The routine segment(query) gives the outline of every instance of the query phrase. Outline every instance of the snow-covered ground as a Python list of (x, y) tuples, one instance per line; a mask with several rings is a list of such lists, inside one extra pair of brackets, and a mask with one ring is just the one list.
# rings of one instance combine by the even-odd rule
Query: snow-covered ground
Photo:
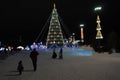
[[(120, 54), (118, 53), (114, 53), (110, 55), (107, 52), (99, 54), (99, 53), (94, 52), (94, 50), (88, 46), (83, 46), (83, 47), (75, 49), (75, 48), (70, 49), (68, 48), (64, 48), (63, 51), (63, 59), (58, 59), (58, 56), (57, 59), (53, 59), (51, 58), (52, 54), (52, 50), (40, 50), (39, 52), (37, 68), (37, 70), (35, 73), (33, 70), (31, 61), (29, 57), (29, 52), (31, 51), (23, 51), (19, 52), (12, 56), (10, 56), (5, 60), (0, 60), (0, 80), (120, 80), (120, 75), (119, 77), (120, 69)], [(23, 61), (24, 70), (25, 69), (22, 75), (19, 76), (17, 71), (16, 70), (17, 65), (20, 59), (21, 60)], [(81, 55), (82, 53), (85, 54), (91, 54), (89, 55)], [(59, 50), (56, 50), (56, 51), (58, 55)]]

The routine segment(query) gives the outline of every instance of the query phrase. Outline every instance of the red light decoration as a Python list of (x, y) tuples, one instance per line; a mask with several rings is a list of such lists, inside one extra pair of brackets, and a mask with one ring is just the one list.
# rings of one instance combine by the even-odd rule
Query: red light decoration
[(60, 44), (60, 42), (57, 43)]
[(51, 35), (50, 37), (52, 38), (54, 36)]
[(56, 34), (56, 32), (53, 33)]
[(52, 44), (52, 42), (49, 43)]
[(57, 37), (60, 37), (58, 34)]

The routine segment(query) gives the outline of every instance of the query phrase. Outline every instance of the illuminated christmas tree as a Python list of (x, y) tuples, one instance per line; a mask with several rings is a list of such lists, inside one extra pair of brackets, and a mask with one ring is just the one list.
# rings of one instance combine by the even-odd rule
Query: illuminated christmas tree
[(55, 45), (59, 46), (63, 46), (64, 42), (63, 37), (61, 26), (58, 18), (58, 14), (57, 11), (56, 6), (54, 3), (54, 8), (53, 9), (51, 18), (50, 23), (49, 29), (47, 37), (46, 46), (49, 47), (55, 44)]
[(100, 18), (98, 14), (97, 19), (97, 26), (96, 31), (97, 29), (96, 39), (103, 39), (103, 37), (101, 31)]

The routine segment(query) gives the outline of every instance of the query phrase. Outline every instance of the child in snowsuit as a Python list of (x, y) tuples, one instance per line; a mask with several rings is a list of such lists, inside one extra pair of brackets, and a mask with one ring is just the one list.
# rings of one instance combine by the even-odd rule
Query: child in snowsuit
[(21, 59), (18, 64), (17, 69), (19, 73), (19, 75), (21, 75), (24, 69)]

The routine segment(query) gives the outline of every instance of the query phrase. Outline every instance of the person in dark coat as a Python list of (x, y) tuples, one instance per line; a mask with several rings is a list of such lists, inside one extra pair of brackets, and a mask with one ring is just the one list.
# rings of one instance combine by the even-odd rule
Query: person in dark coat
[(53, 52), (52, 58), (55, 59), (57, 56), (56, 52)]
[(59, 55), (59, 59), (63, 59), (63, 50), (64, 49), (60, 48)]
[(52, 57), (54, 60), (57, 56), (56, 51), (55, 53), (55, 49), (54, 47)]
[(19, 73), (19, 75), (21, 75), (24, 69), (21, 59), (18, 64), (17, 69)]
[(34, 47), (33, 51), (30, 52), (30, 57), (32, 61), (34, 70), (35, 72), (37, 68), (37, 57), (39, 54)]

